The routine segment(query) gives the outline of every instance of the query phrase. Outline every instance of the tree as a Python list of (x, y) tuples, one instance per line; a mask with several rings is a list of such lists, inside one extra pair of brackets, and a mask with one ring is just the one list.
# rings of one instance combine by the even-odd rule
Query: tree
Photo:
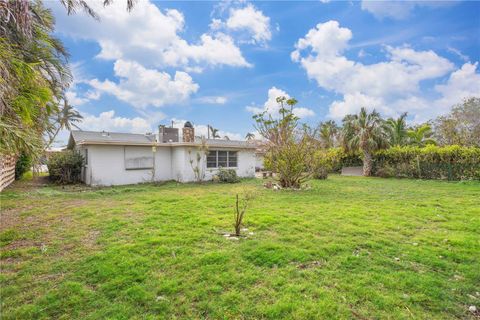
[(0, 30), (0, 136), (0, 153), (16, 153), (25, 152), (32, 155), (37, 155), (43, 148), (43, 134), (48, 130), (50, 117), (58, 110), (56, 101), (61, 101), (63, 93), (71, 81), (71, 77), (68, 67), (67, 60), (68, 54), (60, 41), (51, 35), (54, 30), (54, 20), (50, 11), (42, 6), (40, 1), (0, 1), (0, 19), (2, 23)]
[(466, 146), (480, 146), (480, 97), (472, 97), (466, 99), (461, 103), (453, 106), (451, 112), (447, 115), (438, 117), (434, 122), (434, 133), (437, 141), (442, 145), (449, 145), (456, 144)]
[(209, 126), (209, 129), (212, 135), (212, 137), (213, 139), (220, 138), (219, 131), (219, 130), (214, 128), (211, 126)]
[(315, 170), (315, 140), (310, 133), (309, 128), (305, 125), (299, 125), (299, 118), (293, 114), (293, 107), (298, 101), (294, 99), (287, 99), (284, 97), (279, 97), (275, 100), (280, 104), (280, 118), (273, 118), (271, 114), (265, 112), (258, 114), (253, 117), (256, 123), (255, 127), (260, 134), (268, 141), (268, 148), (265, 157), (265, 162), (271, 170), (275, 172), (280, 185), (285, 188), (299, 188), (306, 181), (311, 178)]
[(245, 139), (247, 140), (251, 140), (255, 139), (255, 135), (254, 134), (249, 132), (249, 133), (246, 134)]
[(319, 137), (320, 142), (322, 147), (326, 149), (330, 148), (335, 147), (336, 144), (338, 140), (338, 135), (339, 129), (335, 122), (336, 121), (330, 120), (325, 122), (321, 122), (318, 127)]
[(386, 121), (385, 126), (388, 136), (390, 146), (401, 146), (406, 144), (407, 140), (407, 129), (406, 120), (407, 114), (406, 112), (396, 119), (390, 118)]
[(362, 107), (358, 115), (348, 115), (343, 119), (344, 140), (347, 151), (359, 151), (363, 153), (363, 172), (364, 176), (370, 176), (372, 171), (373, 163), (373, 154), (375, 151), (388, 146), (388, 137), (385, 131), (384, 121), (381, 118), (379, 113), (374, 110), (369, 114), (366, 109)]
[(407, 133), (408, 139), (408, 143), (415, 146), (423, 147), (427, 145), (435, 145), (436, 141), (432, 138), (433, 134), (431, 127), (427, 122), (426, 124), (420, 125), (408, 130)]
[(49, 133), (49, 140), (46, 146), (47, 149), (54, 141), (60, 131), (64, 129), (70, 130), (74, 127), (79, 129), (75, 123), (81, 122), (83, 118), (78, 111), (69, 104), (65, 98), (63, 101), (63, 107), (52, 117), (51, 117)]

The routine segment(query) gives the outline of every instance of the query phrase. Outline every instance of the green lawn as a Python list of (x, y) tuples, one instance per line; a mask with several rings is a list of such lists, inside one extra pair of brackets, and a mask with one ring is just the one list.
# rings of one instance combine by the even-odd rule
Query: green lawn
[[(2, 217), (1, 230), (1, 303), (2, 319), (62, 318), (71, 319), (387, 319), (475, 319), (468, 309), (472, 304), (480, 308), (480, 183), (470, 182), (460, 183), (332, 176), (327, 181), (311, 181), (311, 189), (303, 191), (276, 191), (264, 189), (261, 180), (251, 180), (236, 184), (185, 184), (143, 185), (99, 189), (20, 186), (3, 192), (1, 196)], [(237, 241), (224, 238), (219, 232), (232, 229), (234, 194), (244, 189), (257, 189), (258, 195), (246, 217), (246, 226), (253, 235)]]

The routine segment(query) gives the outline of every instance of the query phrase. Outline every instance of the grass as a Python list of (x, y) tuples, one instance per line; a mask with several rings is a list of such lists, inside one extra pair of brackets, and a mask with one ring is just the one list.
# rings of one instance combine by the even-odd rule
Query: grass
[[(261, 180), (248, 180), (234, 185), (216, 184), (197, 185), (169, 183), (162, 185), (145, 185), (92, 189), (80, 187), (15, 187), (1, 194), (2, 218), (0, 238), (2, 270), (0, 275), (2, 319), (104, 319), (431, 319), (475, 319), (468, 306), (480, 306), (480, 182), (459, 183), (332, 176), (326, 181), (313, 181), (308, 191), (275, 191), (263, 189)], [(232, 231), (234, 195), (246, 188), (256, 190), (258, 195), (245, 217), (246, 227), (254, 234), (237, 241), (224, 238), (219, 232), (225, 230)]]

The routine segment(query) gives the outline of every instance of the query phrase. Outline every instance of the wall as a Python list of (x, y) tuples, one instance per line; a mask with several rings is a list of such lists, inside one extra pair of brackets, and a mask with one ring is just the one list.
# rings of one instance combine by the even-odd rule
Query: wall
[[(84, 149), (88, 148), (88, 163), (85, 168), (85, 183), (92, 185), (117, 185), (143, 183), (152, 181), (153, 169), (125, 170), (125, 146), (95, 145), (78, 147), (78, 150), (84, 154)], [(155, 162), (155, 181), (159, 181), (176, 180), (182, 182), (188, 182), (195, 181), (195, 176), (190, 161), (192, 158), (196, 164), (196, 148), (177, 146), (179, 147), (156, 147)], [(255, 171), (255, 157), (254, 150), (238, 150), (238, 168), (235, 168), (239, 177), (254, 177)], [(218, 169), (205, 169), (205, 158), (203, 156), (199, 166), (205, 171), (205, 180), (211, 180), (214, 175), (218, 172)], [(138, 148), (138, 156), (144, 156), (147, 151), (151, 152), (151, 147), (137, 146), (139, 147), (128, 147), (130, 155), (132, 152), (132, 148)]]
[[(154, 180), (158, 181), (171, 180), (171, 171), (170, 148), (157, 148), (155, 155), (155, 170), (151, 169), (145, 169), (125, 170), (125, 146), (89, 145), (88, 148), (89, 161), (86, 169), (86, 178), (85, 183), (93, 185), (118, 185), (142, 183), (152, 181), (152, 174), (156, 174)], [(151, 147), (137, 146), (139, 147), (128, 147), (130, 152), (135, 152), (133, 148), (138, 148), (138, 156), (143, 156), (147, 150), (151, 152)]]
[[(183, 182), (188, 182), (195, 181), (195, 175), (189, 160), (194, 160), (194, 167), (196, 163), (196, 149), (184, 147), (175, 147), (172, 153), (172, 166), (174, 174), (173, 179)], [(238, 167), (234, 168), (239, 177), (255, 177), (255, 155), (254, 150), (250, 149), (248, 150), (238, 150)], [(213, 176), (218, 173), (218, 168), (206, 168), (206, 158), (204, 155), (200, 163), (200, 168), (204, 171), (205, 175), (204, 181), (212, 180)], [(219, 148), (218, 150), (228, 150)], [(212, 148), (209, 150), (217, 150)], [(189, 155), (189, 150), (191, 151)]]

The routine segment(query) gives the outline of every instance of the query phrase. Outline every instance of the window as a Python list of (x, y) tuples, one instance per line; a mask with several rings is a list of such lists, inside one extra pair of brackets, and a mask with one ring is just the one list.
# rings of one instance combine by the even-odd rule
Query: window
[(225, 168), (230, 167), (237, 167), (238, 163), (237, 156), (237, 151), (229, 151), (213, 150), (215, 151), (210, 151), (207, 156), (207, 168), (217, 168), (221, 167)]
[(132, 170), (153, 169), (153, 155), (151, 147), (125, 147), (124, 152), (125, 170)]
[(85, 159), (85, 165), (88, 165), (88, 149), (85, 149), (85, 154), (84, 159), (85, 157), (84, 161)]

